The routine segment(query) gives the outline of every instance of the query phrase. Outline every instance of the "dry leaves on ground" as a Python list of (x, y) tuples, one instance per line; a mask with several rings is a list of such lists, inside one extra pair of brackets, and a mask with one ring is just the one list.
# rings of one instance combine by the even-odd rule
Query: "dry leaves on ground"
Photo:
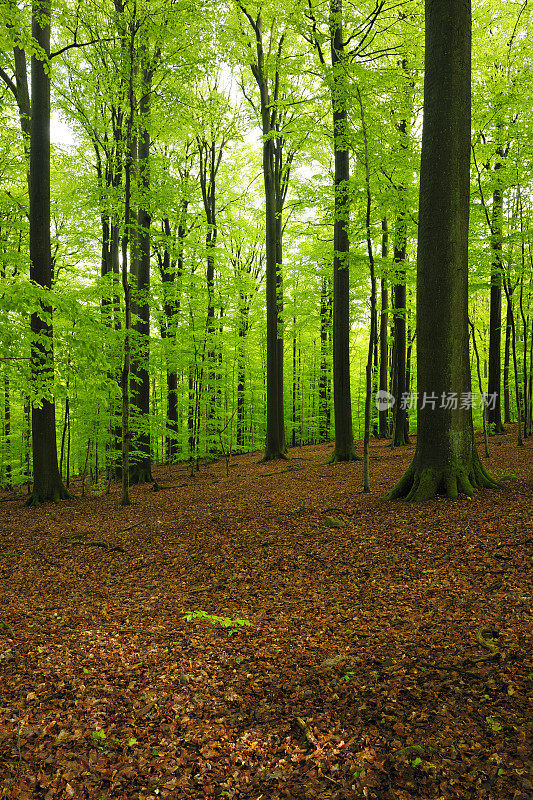
[(362, 494), (362, 463), (326, 465), (330, 445), (294, 448), (285, 463), (260, 464), (257, 453), (233, 458), (227, 477), (225, 461), (203, 466), (190, 478), (187, 466), (158, 467), (154, 475), (162, 491), (134, 487), (132, 507), (120, 508), (118, 491), (29, 510), (5, 493), (0, 504), (0, 796), (12, 800), (79, 798), (138, 800), (201, 798), (331, 798), (532, 800), (533, 785), (531, 693), (533, 688), (531, 590), (533, 465), (531, 441), (518, 450), (512, 432), (491, 439), (492, 454), (487, 463), (503, 487), (451, 502), (441, 497), (417, 506), (382, 499), (412, 458), (413, 447), (392, 450), (383, 442), (372, 443), (372, 493)]

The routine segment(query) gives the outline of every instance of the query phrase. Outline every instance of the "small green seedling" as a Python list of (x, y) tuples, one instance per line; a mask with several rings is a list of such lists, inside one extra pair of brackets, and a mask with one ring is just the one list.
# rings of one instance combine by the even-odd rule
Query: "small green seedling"
[(237, 632), (239, 626), (251, 626), (251, 624), (248, 620), (238, 619), (233, 619), (226, 617), (220, 617), (215, 615), (211, 615), (202, 610), (195, 610), (184, 614), (183, 617), (188, 623), (193, 619), (203, 619), (208, 621), (214, 625), (219, 625), (227, 629), (230, 635), (231, 635)]
[(97, 730), (92, 732), (92, 739), (96, 742), (97, 746), (101, 748), (106, 747), (106, 735), (105, 731), (101, 730)]
[(497, 733), (502, 731), (502, 726), (497, 722), (496, 722), (492, 716), (486, 716), (486, 721), (493, 731)]

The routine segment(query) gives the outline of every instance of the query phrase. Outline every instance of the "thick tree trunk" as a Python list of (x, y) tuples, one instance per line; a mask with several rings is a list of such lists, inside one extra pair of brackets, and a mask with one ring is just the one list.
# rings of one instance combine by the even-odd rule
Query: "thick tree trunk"
[[(59, 472), (57, 454), (55, 403), (50, 399), (53, 395), (54, 371), (52, 308), (49, 303), (41, 301), (40, 310), (31, 315), (31, 329), (33, 337), (31, 351), (32, 380), (35, 399), (32, 405), (33, 489), (26, 505), (37, 505), (48, 500), (57, 501), (70, 496), (63, 484)], [(50, 227), (50, 84), (49, 65), (33, 55), (31, 64), (32, 96), (30, 171), (30, 279), (45, 290), (51, 290), (52, 270)], [(50, 33), (51, 3), (47, 0), (34, 0), (32, 8), (32, 32), (36, 41), (48, 57), (50, 51)]]
[(273, 170), (273, 140), (265, 138), (269, 134), (268, 126), (269, 112), (267, 107), (263, 128), (265, 139), (263, 146), (263, 168), (265, 191), (266, 265), (266, 304), (267, 326), (267, 408), (266, 439), (264, 461), (272, 460), (284, 457), (284, 444), (281, 440), (280, 433), (281, 428), (280, 411), (282, 401), (279, 381), (280, 375), (278, 334), (277, 259), (276, 204)]
[(474, 442), (471, 404), (462, 401), (471, 391), (468, 333), (468, 248), (471, 81), (471, 8), (469, 0), (426, 0), (426, 33), (424, 111), (419, 216), (417, 282), (418, 409), (417, 448), (410, 467), (389, 496), (423, 501), (441, 490), (454, 499), (460, 490), (470, 496), (476, 486), (494, 486), (493, 482), (481, 463)]
[[(265, 198), (266, 312), (267, 321), (266, 346), (266, 436), (264, 461), (285, 458), (286, 446), (283, 413), (283, 340), (279, 321), (282, 297), (281, 290), (281, 273), (277, 266), (281, 264), (281, 218), (277, 213), (283, 206), (284, 190), (281, 185), (281, 155), (279, 149), (276, 157), (275, 147), (281, 144), (277, 125), (279, 121), (278, 100), (279, 74), (276, 70), (273, 82), (273, 92), (269, 90), (269, 76), (263, 46), (262, 17), (260, 7), (255, 19), (243, 4), (238, 5), (255, 32), (256, 59), (250, 66), (259, 90), (261, 121), (263, 137), (263, 170)], [(284, 33), (277, 44), (277, 57), (281, 57), (284, 38)], [(277, 134), (277, 144), (273, 139)]]
[(277, 358), (278, 380), (278, 418), (280, 449), (283, 454), (287, 452), (285, 433), (284, 410), (284, 354), (283, 309), (284, 303), (283, 299), (282, 244), (282, 224), (283, 202), (281, 195), (280, 179), (279, 172), (275, 171), (275, 179), (277, 200), (276, 205), (276, 286), (277, 308)]
[(331, 15), (330, 19), (331, 41), (333, 130), (335, 172), (334, 181), (334, 245), (333, 268), (333, 368), (335, 435), (335, 447), (330, 462), (355, 460), (353, 436), (350, 380), (349, 335), (350, 325), (349, 302), (349, 210), (350, 206), (349, 189), (349, 151), (347, 121), (347, 105), (349, 94), (345, 70), (342, 18), (342, 0), (331, 0)]

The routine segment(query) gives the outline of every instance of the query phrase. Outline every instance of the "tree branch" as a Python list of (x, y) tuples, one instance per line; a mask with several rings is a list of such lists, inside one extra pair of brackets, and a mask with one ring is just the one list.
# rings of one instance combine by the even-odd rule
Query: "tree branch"
[(50, 54), (49, 58), (51, 59), (71, 49), (84, 47), (101, 42), (110, 42), (115, 40), (115, 36), (102, 39), (103, 38), (97, 38), (87, 42), (82, 43), (74, 42)]

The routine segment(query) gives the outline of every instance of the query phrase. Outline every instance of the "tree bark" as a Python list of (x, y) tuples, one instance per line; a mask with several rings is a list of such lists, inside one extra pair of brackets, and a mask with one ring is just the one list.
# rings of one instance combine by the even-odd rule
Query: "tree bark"
[(349, 339), (350, 322), (349, 305), (349, 210), (350, 206), (349, 189), (349, 151), (347, 121), (347, 107), (349, 92), (345, 71), (345, 61), (342, 18), (342, 0), (331, 0), (330, 14), (332, 80), (331, 94), (333, 118), (333, 133), (335, 172), (334, 181), (334, 245), (333, 268), (333, 374), (335, 433), (335, 447), (329, 463), (356, 459), (353, 438), (350, 377)]
[[(31, 62), (31, 87), (30, 186), (30, 279), (43, 289), (50, 291), (52, 284), (52, 268), (50, 226), (50, 81), (49, 68), (51, 4), (50, 0), (34, 0), (32, 7), (32, 34), (45, 56), (45, 61), (34, 55)], [(33, 490), (27, 501), (26, 505), (39, 505), (45, 501), (71, 497), (61, 480), (58, 466), (55, 405), (53, 398), (54, 362), (52, 308), (49, 302), (41, 300), (40, 310), (31, 315), (32, 344), (31, 349), (31, 363), (34, 398), (32, 406)]]
[[(150, 409), (150, 381), (149, 377), (150, 335), (150, 307), (149, 303), (150, 283), (150, 227), (151, 223), (150, 204), (150, 120), (152, 68), (145, 63), (142, 68), (142, 92), (139, 104), (139, 130), (137, 154), (139, 193), (139, 207), (137, 213), (138, 234), (130, 238), (134, 244), (132, 256), (132, 271), (135, 282), (135, 300), (132, 304), (132, 312), (136, 318), (133, 328), (136, 334), (135, 356), (132, 360), (131, 371), (133, 380), (131, 394), (132, 405), (136, 408), (141, 429), (135, 435), (132, 445), (137, 454), (130, 465), (130, 484), (141, 484), (152, 480), (149, 421)], [(147, 59), (146, 48), (144, 44), (141, 49), (142, 58)]]
[(511, 303), (507, 302), (506, 307), (506, 322), (505, 335), (504, 358), (503, 380), (504, 394), (504, 424), (510, 424), (511, 420), (510, 411), (510, 384), (509, 380), (510, 362), (511, 323), (510, 316), (512, 313)]
[(319, 441), (327, 441), (330, 436), (329, 380), (330, 376), (329, 346), (330, 338), (331, 314), (330, 289), (330, 280), (324, 277), (322, 281), (320, 305), (320, 367), (319, 390)]
[[(424, 501), (440, 490), (453, 499), (461, 491), (470, 496), (476, 487), (495, 485), (480, 461), (474, 442), (471, 404), (461, 401), (471, 395), (470, 365), (468, 339), (468, 224), (469, 218), (471, 107), (471, 0), (426, 0), (426, 34), (424, 108), (419, 215), (417, 279), (418, 412), (417, 447), (412, 464), (388, 497)], [(457, 403), (448, 400), (450, 393), (456, 393)]]
[[(409, 425), (406, 402), (402, 402), (408, 389), (406, 385), (406, 356), (407, 344), (406, 329), (407, 325), (406, 318), (407, 311), (406, 274), (405, 264), (407, 252), (407, 227), (405, 203), (405, 187), (400, 185), (398, 191), (399, 212), (397, 216), (394, 243), (394, 284), (392, 288), (393, 300), (393, 319), (394, 353), (395, 361), (393, 370), (395, 379), (394, 383), (393, 394), (396, 400), (393, 410), (393, 416), (392, 447), (405, 445), (409, 444)], [(402, 119), (397, 127), (400, 137), (400, 147), (403, 152), (407, 151), (407, 119)], [(406, 71), (406, 59), (401, 64)]]
[[(279, 187), (276, 183), (275, 146), (276, 125), (278, 113), (277, 104), (277, 93), (279, 85), (279, 75), (277, 68), (274, 83), (274, 92), (269, 91), (269, 78), (263, 45), (262, 16), (260, 10), (255, 20), (244, 5), (240, 5), (241, 10), (252, 27), (255, 37), (256, 54), (254, 62), (250, 66), (259, 90), (261, 122), (263, 137), (263, 147), (262, 160), (265, 196), (266, 320), (267, 363), (266, 368), (266, 438), (263, 461), (285, 458), (285, 436), (283, 420), (283, 367), (282, 360), (283, 352), (278, 331), (280, 306), (278, 292), (281, 276), (278, 270), (278, 260), (281, 256), (280, 243), (280, 233), (277, 222)], [(277, 51), (278, 59), (281, 54), (284, 39), (283, 34), (278, 43)]]
[[(380, 293), (381, 293), (381, 307), (379, 337), (379, 390), (382, 394), (388, 391), (388, 294), (386, 261), (388, 257), (388, 235), (387, 218), (382, 219), (382, 260), (383, 264), (382, 269)], [(389, 412), (387, 408), (380, 407), (379, 414), (379, 425), (378, 434), (379, 438), (387, 438), (389, 434), (389, 421), (388, 423)]]
[[(503, 225), (503, 192), (501, 186), (497, 185), (493, 192), (491, 246), (493, 256), (492, 260), (490, 290), (490, 317), (488, 367), (488, 397), (495, 397), (495, 403), (491, 403), (488, 410), (488, 416), (489, 430), (494, 433), (503, 433), (504, 429), (501, 416), (501, 311), (502, 289), (502, 247)], [(497, 180), (502, 164), (497, 162), (494, 168)], [(498, 155), (503, 155), (500, 148)]]

